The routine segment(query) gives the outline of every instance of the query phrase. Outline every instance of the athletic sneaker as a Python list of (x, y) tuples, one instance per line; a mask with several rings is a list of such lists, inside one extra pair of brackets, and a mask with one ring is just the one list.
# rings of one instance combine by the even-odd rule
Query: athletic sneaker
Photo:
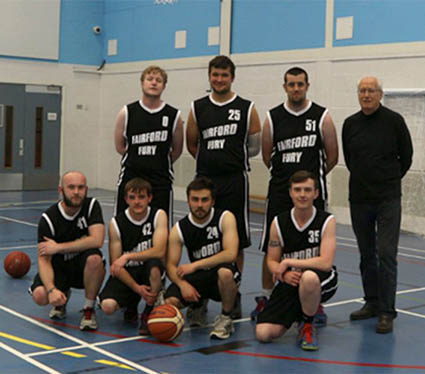
[(316, 312), (313, 319), (313, 326), (317, 328), (325, 327), (327, 324), (327, 315), (324, 311), (322, 304), (319, 304), (318, 310)]
[(239, 291), (238, 291), (236, 296), (234, 305), (233, 309), (231, 313), (231, 318), (235, 320), (235, 319), (239, 319), (242, 318), (241, 301), (241, 295)]
[(314, 351), (319, 349), (316, 328), (310, 323), (300, 322), (298, 329), (299, 327), (298, 344), (303, 350)]
[(164, 294), (165, 296), (165, 290), (161, 289), (163, 290), (160, 290), (156, 301), (154, 304), (154, 307), (162, 305), (166, 304), (165, 303)]
[(149, 330), (148, 327), (148, 316), (150, 316), (146, 313), (145, 312), (141, 313), (140, 321), (139, 334), (140, 335), (151, 335)]
[(86, 308), (82, 310), (83, 314), (83, 315), (80, 322), (80, 330), (95, 330), (99, 327), (98, 326), (96, 318), (95, 311), (93, 308)]
[(65, 318), (66, 318), (67, 314), (66, 307), (68, 302), (71, 295), (71, 291), (69, 288), (69, 290), (65, 292), (65, 294), (67, 298), (65, 305), (53, 307), (52, 308), (49, 312), (49, 317), (52, 319), (61, 320)]
[(251, 320), (255, 320), (259, 314), (263, 311), (266, 304), (268, 300), (268, 298), (264, 296), (259, 296), (254, 298), (257, 303), (257, 305), (255, 309), (250, 313)]
[(215, 320), (214, 327), (210, 334), (210, 338), (226, 339), (230, 337), (234, 330), (233, 322), (232, 321), (232, 317), (221, 314), (217, 316)]
[(127, 323), (135, 324), (138, 320), (138, 311), (136, 306), (136, 308), (132, 307), (127, 307), (124, 311), (124, 321)]
[(208, 299), (202, 299), (201, 304), (199, 307), (193, 308), (188, 308), (187, 313), (187, 317), (189, 322), (189, 326), (192, 327), (202, 327), (206, 325), (207, 323), (207, 314), (208, 308), (207, 310)]

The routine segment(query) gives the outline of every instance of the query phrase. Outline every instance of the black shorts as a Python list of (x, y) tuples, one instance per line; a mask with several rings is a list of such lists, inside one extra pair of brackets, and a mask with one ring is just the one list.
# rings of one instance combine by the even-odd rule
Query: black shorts
[(249, 225), (249, 180), (246, 172), (240, 172), (242, 173), (219, 176), (206, 176), (213, 181), (216, 191), (216, 196), (215, 207), (218, 208), (231, 211), (235, 216), (237, 222), (237, 226), (239, 239), (239, 249), (248, 248), (251, 244)]
[[(141, 299), (141, 296), (135, 292), (120, 280), (118, 278), (110, 276), (99, 296), (100, 300), (102, 301), (106, 299), (113, 299), (118, 303), (120, 307), (131, 307), (136, 308)], [(156, 267), (160, 268), (161, 274), (164, 274), (164, 266), (160, 259), (152, 259), (145, 262), (142, 266), (126, 267), (126, 269), (133, 279), (140, 285), (150, 285), (149, 277), (152, 268)]]
[(142, 178), (148, 181), (152, 184), (152, 200), (150, 205), (157, 208), (162, 209), (167, 213), (169, 224), (169, 228), (171, 228), (173, 219), (172, 215), (173, 209), (173, 192), (171, 184), (159, 187), (153, 185), (151, 181), (146, 177), (126, 170), (122, 176), (120, 174), (120, 178), (118, 182), (118, 188), (117, 195), (115, 200), (114, 215), (115, 216), (119, 213), (125, 210), (128, 206), (125, 200), (125, 187), (126, 183), (132, 179), (137, 177)]
[[(88, 249), (67, 260), (64, 260), (64, 256), (60, 255), (54, 255), (52, 258), (52, 265), (54, 272), (54, 281), (55, 287), (63, 292), (65, 292), (72, 287), (82, 289), (84, 288), (84, 269), (88, 257), (92, 255), (99, 255), (103, 260), (104, 265), (106, 261), (103, 259), (103, 255), (100, 249)], [(31, 292), (36, 288), (43, 285), (39, 273), (37, 273), (30, 288)]]
[[(196, 289), (201, 296), (202, 299), (211, 299), (215, 301), (221, 301), (221, 296), (218, 285), (218, 270), (221, 268), (226, 268), (232, 270), (234, 280), (237, 286), (240, 284), (241, 279), (241, 275), (235, 263), (230, 264), (222, 264), (207, 270), (199, 270), (193, 273), (184, 276), (184, 279)], [(180, 289), (174, 282), (166, 289), (165, 298), (174, 297), (178, 298), (183, 305), (187, 306), (195, 303), (186, 302), (182, 296)]]
[[(302, 316), (302, 310), (298, 291), (300, 287), (295, 287), (283, 282), (279, 282), (273, 290), (272, 294), (263, 311), (257, 316), (257, 323), (269, 323), (282, 325), (289, 329), (294, 322), (300, 320)], [(322, 293), (321, 300), (322, 303), (330, 299), (336, 292), (338, 285), (338, 275), (335, 267), (330, 272), (326, 272), (310, 269), (318, 275), (320, 280)]]
[[(262, 252), (267, 253), (269, 239), (270, 227), (273, 220), (279, 214), (292, 209), (293, 205), (292, 200), (289, 195), (288, 188), (285, 184), (270, 184), (269, 186), (268, 195), (266, 203), (266, 211), (264, 217), (263, 230), (262, 237), (260, 243), (259, 248)], [(327, 209), (325, 202), (322, 198), (319, 197), (314, 200), (314, 204), (316, 208), (323, 210)]]

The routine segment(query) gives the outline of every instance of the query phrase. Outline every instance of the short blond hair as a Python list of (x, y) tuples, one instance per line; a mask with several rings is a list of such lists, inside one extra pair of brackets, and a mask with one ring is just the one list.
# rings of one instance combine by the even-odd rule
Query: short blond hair
[(144, 69), (141, 75), (141, 82), (143, 82), (146, 76), (151, 73), (159, 73), (161, 76), (165, 85), (167, 82), (168, 77), (166, 71), (161, 68), (160, 67), (155, 65), (151, 65)]

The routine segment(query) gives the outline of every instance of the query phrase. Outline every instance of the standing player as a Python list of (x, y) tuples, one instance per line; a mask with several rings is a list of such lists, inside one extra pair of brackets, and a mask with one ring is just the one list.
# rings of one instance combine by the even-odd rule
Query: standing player
[(172, 211), (173, 195), (172, 191), (173, 173), (172, 163), (176, 161), (181, 154), (183, 145), (183, 122), (180, 116), (180, 111), (172, 107), (161, 100), (161, 95), (167, 84), (167, 73), (158, 66), (150, 66), (143, 71), (141, 78), (142, 98), (138, 101), (128, 104), (121, 109), (116, 120), (114, 137), (116, 151), (123, 156), (121, 162), (121, 169), (118, 182), (118, 195), (116, 201), (115, 214), (125, 210), (127, 206), (124, 196), (124, 189), (127, 182), (136, 176), (151, 182), (153, 193), (152, 206), (162, 209), (171, 217)]
[(303, 350), (318, 350), (316, 331), (313, 322), (313, 318), (320, 302), (324, 302), (335, 294), (337, 286), (337, 274), (336, 269), (333, 265), (336, 249), (335, 220), (332, 215), (313, 206), (313, 200), (319, 196), (319, 186), (314, 174), (304, 171), (298, 171), (290, 179), (290, 195), (294, 205), (293, 209), (280, 214), (275, 217), (271, 225), (269, 246), (267, 256), (267, 264), (274, 279), (279, 281), (263, 311), (259, 314), (256, 330), (257, 339), (263, 342), (268, 342), (281, 336), (290, 328), (293, 322), (300, 320), (298, 342)]
[[(165, 302), (180, 308), (198, 303), (202, 299), (211, 299), (222, 302), (222, 313), (217, 317), (210, 337), (222, 339), (228, 338), (234, 331), (232, 319), (230, 315), (235, 301), (240, 274), (235, 263), (239, 245), (235, 216), (230, 212), (214, 208), (215, 196), (213, 184), (208, 178), (198, 177), (187, 186), (187, 196), (190, 213), (173, 227), (170, 234), (167, 258), (167, 272), (172, 283), (165, 293)], [(183, 244), (187, 249), (191, 263), (179, 265), (181, 258)]]
[[(186, 133), (187, 147), (190, 154), (196, 158), (196, 172), (198, 176), (206, 176), (212, 180), (217, 190), (216, 207), (230, 210), (236, 217), (240, 242), (238, 256), (238, 266), (241, 272), (243, 268), (243, 248), (250, 246), (251, 242), (250, 238), (248, 214), (249, 188), (247, 171), (249, 171), (248, 157), (258, 154), (260, 147), (260, 133), (261, 127), (258, 115), (253, 102), (243, 99), (231, 90), (235, 75), (235, 65), (227, 56), (218, 56), (210, 61), (208, 71), (209, 81), (212, 91), (210, 95), (194, 101), (191, 106)], [(233, 314), (234, 318), (241, 318), (240, 301), (240, 294), (238, 293), (237, 303)]]
[[(262, 154), (265, 165), (269, 168), (271, 175), (268, 192), (267, 207), (260, 250), (266, 253), (269, 239), (269, 231), (272, 220), (278, 214), (292, 208), (293, 204), (289, 194), (289, 177), (298, 170), (307, 170), (313, 173), (319, 181), (319, 194), (313, 205), (321, 209), (326, 209), (327, 194), (326, 183), (326, 174), (330, 172), (337, 163), (338, 159), (338, 147), (335, 127), (327, 109), (322, 107), (307, 99), (307, 93), (309, 86), (308, 75), (306, 71), (297, 67), (289, 69), (285, 74), (283, 87), (287, 95), (287, 101), (269, 111), (263, 127), (262, 144)], [(250, 314), (253, 320), (264, 306), (272, 291), (273, 281), (264, 255), (262, 279), (263, 292), (262, 296), (256, 298), (257, 308)], [(320, 306), (315, 322), (319, 326), (326, 325), (326, 316)]]
[(134, 178), (125, 185), (125, 198), (128, 208), (112, 219), (109, 226), (109, 246), (111, 269), (111, 275), (100, 295), (102, 310), (109, 315), (121, 308), (126, 307), (124, 317), (126, 321), (137, 321), (137, 310), (138, 304), (142, 298), (147, 302), (144, 311), (141, 315), (141, 322), (139, 332), (142, 336), (148, 334), (147, 321), (149, 315), (157, 298), (162, 285), (162, 276), (164, 272), (164, 267), (161, 261), (165, 255), (168, 236), (168, 222), (166, 214), (163, 210), (148, 206), (152, 199), (152, 189), (149, 183), (139, 178)]
[(41, 217), (38, 227), (38, 260), (39, 272), (35, 277), (30, 289), (34, 301), (39, 305), (51, 304), (53, 307), (49, 314), (50, 318), (57, 319), (62, 319), (66, 317), (66, 305), (69, 299), (71, 287), (85, 289), (85, 300), (82, 318), (80, 324), (80, 330), (96, 330), (98, 326), (94, 312), (95, 301), (105, 275), (103, 256), (100, 249), (103, 245), (104, 237), (104, 225), (101, 208), (96, 199), (87, 197), (87, 190), (86, 177), (81, 173), (74, 170), (63, 175), (59, 189), (63, 199), (50, 207)]

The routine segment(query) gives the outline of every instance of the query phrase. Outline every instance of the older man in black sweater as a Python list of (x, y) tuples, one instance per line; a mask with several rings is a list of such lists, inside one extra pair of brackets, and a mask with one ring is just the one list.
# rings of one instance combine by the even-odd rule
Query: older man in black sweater
[(361, 309), (350, 314), (351, 320), (367, 319), (378, 315), (379, 319), (376, 328), (376, 333), (387, 333), (393, 330), (393, 320), (396, 316), (395, 301), (397, 282), (397, 255), (401, 216), (401, 180), (411, 166), (413, 150), (410, 134), (402, 116), (380, 104), (383, 95), (382, 86), (375, 77), (365, 77), (358, 83), (358, 96), (361, 110), (346, 119), (343, 126), (342, 137), (345, 162), (350, 172), (349, 195), (352, 226), (357, 239), (361, 257), (360, 264), (365, 303)]

